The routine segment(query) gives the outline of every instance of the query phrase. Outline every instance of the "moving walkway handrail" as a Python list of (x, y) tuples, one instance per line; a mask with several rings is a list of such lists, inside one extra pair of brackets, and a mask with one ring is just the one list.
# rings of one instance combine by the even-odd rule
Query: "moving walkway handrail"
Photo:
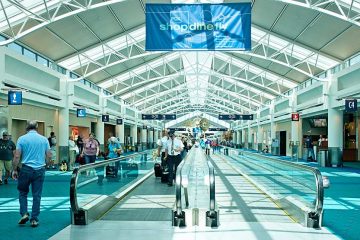
[(207, 161), (209, 172), (209, 179), (210, 197), (210, 214), (212, 217), (215, 213), (216, 204), (215, 193), (215, 173), (214, 168), (211, 162), (209, 161)]
[[(182, 173), (183, 167), (187, 159), (190, 155), (191, 149), (187, 154), (185, 157), (178, 166), (177, 168), (176, 175), (175, 183), (176, 185), (176, 214), (179, 216), (181, 216), (182, 212), (182, 191), (181, 193), (182, 185)], [(188, 200), (185, 201), (188, 202)]]
[(274, 159), (274, 158), (254, 153), (243, 151), (241, 152), (258, 157), (260, 157), (264, 159), (279, 163), (299, 169), (305, 170), (310, 172), (314, 175), (316, 182), (316, 193), (315, 214), (316, 216), (320, 216), (323, 210), (324, 194), (324, 190), (323, 185), (322, 176), (319, 170), (315, 168), (286, 161), (278, 159)]
[(70, 183), (70, 202), (71, 210), (76, 213), (78, 213), (80, 209), (77, 200), (77, 192), (76, 188), (79, 175), (79, 173), (87, 170), (105, 166), (111, 163), (119, 161), (124, 160), (138, 156), (147, 154), (147, 152), (140, 152), (138, 153), (130, 154), (128, 155), (101, 161), (102, 162), (97, 162), (79, 166), (79, 167), (74, 169), (72, 175)]

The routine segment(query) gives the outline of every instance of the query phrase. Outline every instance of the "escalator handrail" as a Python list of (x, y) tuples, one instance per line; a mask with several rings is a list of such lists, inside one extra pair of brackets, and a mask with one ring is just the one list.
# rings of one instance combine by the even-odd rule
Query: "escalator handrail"
[(312, 173), (314, 175), (316, 183), (316, 197), (315, 210), (315, 214), (316, 216), (320, 216), (323, 210), (324, 196), (324, 192), (322, 176), (320, 171), (316, 168), (315, 168), (308, 166), (290, 162), (283, 160), (277, 159), (259, 154), (243, 151), (241, 151), (241, 152), (258, 157), (275, 162), (290, 166), (295, 168), (305, 170)]
[(190, 155), (191, 151), (193, 151), (193, 149), (191, 149), (187, 154), (185, 157), (178, 166), (177, 168), (176, 175), (175, 184), (176, 190), (175, 188), (176, 196), (176, 200), (175, 204), (176, 208), (176, 213), (179, 217), (182, 213), (182, 175), (183, 167), (187, 159)]
[(215, 173), (214, 168), (211, 162), (209, 161), (207, 161), (209, 173), (209, 187), (210, 193), (209, 191), (210, 203), (209, 208), (211, 216), (214, 212), (215, 213), (216, 202), (215, 195)]
[(105, 166), (110, 164), (111, 163), (124, 160), (138, 156), (147, 154), (149, 152), (140, 152), (132, 154), (131, 154), (101, 161), (102, 162), (97, 162), (84, 165), (82, 165), (74, 169), (72, 175), (70, 182), (70, 204), (72, 212), (77, 213), (78, 213), (80, 209), (77, 200), (77, 190), (76, 188), (79, 175), (79, 173), (87, 170)]

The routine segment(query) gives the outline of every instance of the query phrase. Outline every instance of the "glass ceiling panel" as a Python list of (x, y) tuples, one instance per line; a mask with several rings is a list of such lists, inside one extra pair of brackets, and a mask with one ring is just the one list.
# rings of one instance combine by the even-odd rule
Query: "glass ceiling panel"
[(60, 65), (68, 69), (73, 70), (77, 69), (81, 67), (81, 65), (85, 65), (93, 61), (103, 58), (103, 57), (112, 53), (117, 52), (130, 46), (136, 43), (141, 42), (145, 40), (145, 26), (138, 29), (128, 33), (128, 34), (115, 39), (110, 41), (105, 44), (106, 47), (101, 45), (97, 47), (91, 49), (83, 53), (79, 56), (75, 56), (58, 63)]
[(323, 56), (299, 46), (295, 44), (293, 45), (289, 42), (273, 35), (267, 33), (253, 26), (251, 30), (252, 34), (252, 39), (253, 41), (267, 45), (275, 50), (283, 52), (297, 59), (301, 60), (306, 59), (305, 61), (312, 65), (316, 65), (320, 68), (324, 70), (329, 69), (338, 64), (338, 62), (327, 57)]
[[(3, 1), (4, 9), (1, 9), (0, 14), (0, 31), (3, 31), (9, 28), (4, 11), (5, 10), (8, 20), (12, 26), (15, 24), (24, 22), (27, 17), (32, 15), (29, 13), (23, 11), (25, 10), (21, 10), (21, 7), (17, 7), (12, 3), (6, 0)], [(68, 2), (70, 1), (54, 0), (17, 0), (16, 2), (30, 12), (35, 14), (40, 15), (46, 11), (46, 6), (49, 10), (54, 8), (63, 2)], [(46, 5), (45, 4), (46, 1)]]

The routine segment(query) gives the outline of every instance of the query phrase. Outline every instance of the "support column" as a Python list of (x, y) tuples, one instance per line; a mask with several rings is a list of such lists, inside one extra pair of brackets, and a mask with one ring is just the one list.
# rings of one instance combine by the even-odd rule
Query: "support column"
[(239, 129), (237, 132), (237, 144), (242, 145), (241, 138), (241, 132)]
[(252, 133), (250, 123), (250, 121), (248, 121), (248, 147), (249, 149), (253, 149), (253, 144)]
[(58, 131), (60, 132), (56, 133), (56, 134), (58, 138), (58, 156), (57, 158), (59, 164), (63, 161), (69, 161), (69, 148), (68, 144), (69, 136), (69, 105), (71, 104), (72, 107), (72, 99), (71, 94), (72, 96), (74, 91), (73, 88), (74, 84), (68, 84), (66, 78), (62, 78), (60, 81), (60, 90), (64, 92), (65, 92), (65, 96), (64, 101), (65, 101), (64, 108), (59, 109), (58, 116)]
[(131, 145), (134, 146), (136, 146), (138, 141), (137, 136), (137, 126), (136, 124), (131, 126), (131, 131), (130, 129), (131, 133), (132, 141)]
[(242, 128), (241, 133), (241, 137), (242, 135), (241, 139), (243, 148), (246, 148), (247, 147), (246, 140), (246, 133), (245, 128)]
[(95, 132), (96, 138), (100, 143), (100, 151), (104, 151), (104, 141), (105, 143), (104, 136), (105, 126), (103, 125), (105, 125), (102, 121), (102, 116), (100, 116), (97, 118), (97, 122)]
[(141, 144), (143, 149), (147, 148), (146, 147), (147, 141), (147, 129), (141, 129)]
[(125, 138), (124, 129), (124, 124), (121, 125), (116, 125), (115, 129), (115, 133), (116, 137), (120, 138), (119, 139), (119, 142), (124, 149)]
[(258, 152), (262, 151), (264, 149), (263, 142), (263, 128), (264, 127), (260, 126), (260, 113), (258, 113), (257, 116), (257, 148)]

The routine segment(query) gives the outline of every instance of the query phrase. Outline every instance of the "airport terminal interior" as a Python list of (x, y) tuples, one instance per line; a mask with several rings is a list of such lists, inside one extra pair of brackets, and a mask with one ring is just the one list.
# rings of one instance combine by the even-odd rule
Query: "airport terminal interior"
[[(0, 240), (33, 239), (74, 240), (85, 239), (180, 240), (245, 239), (273, 240), (285, 239), (359, 239), (360, 189), (360, 118), (357, 100), (360, 96), (360, 0), (0, 0), (0, 139)], [(19, 224), (20, 214), (18, 179), (10, 178), (4, 157), (10, 139), (16, 146), (20, 137), (26, 134), (28, 120), (37, 120), (37, 132), (49, 140), (51, 161), (44, 163), (45, 176), (40, 205), (39, 225)], [(99, 150), (94, 163), (87, 163), (82, 153), (91, 132), (99, 143)], [(30, 190), (28, 201), (30, 213), (33, 200)]]

